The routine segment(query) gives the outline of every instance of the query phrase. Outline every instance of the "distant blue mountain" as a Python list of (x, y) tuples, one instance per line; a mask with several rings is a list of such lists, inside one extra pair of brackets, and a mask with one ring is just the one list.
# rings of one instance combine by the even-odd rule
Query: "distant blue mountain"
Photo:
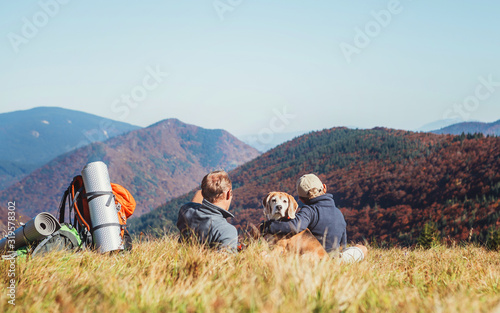
[(481, 133), (485, 135), (491, 135), (500, 136), (500, 120), (491, 123), (475, 122), (465, 122), (459, 123), (439, 129), (431, 131), (432, 133), (441, 134), (446, 134), (459, 135), (463, 133), (467, 134), (468, 133), (472, 134), (475, 133)]
[(460, 122), (462, 121), (458, 118), (453, 118), (455, 119), (447, 119), (435, 121), (424, 125), (414, 131), (421, 132), (431, 132), (435, 130), (443, 128)]
[(240, 140), (256, 149), (261, 152), (265, 152), (287, 141), (291, 140), (304, 134), (310, 131), (295, 131), (297, 132), (277, 133), (268, 134), (260, 135), (258, 134), (242, 135), (238, 137)]
[(37, 107), (32, 109), (0, 114), (0, 190), (19, 180), (35, 169), (43, 165), (55, 157), (72, 150), (97, 141), (103, 141), (109, 138), (140, 128), (140, 127), (78, 111), (54, 107)]

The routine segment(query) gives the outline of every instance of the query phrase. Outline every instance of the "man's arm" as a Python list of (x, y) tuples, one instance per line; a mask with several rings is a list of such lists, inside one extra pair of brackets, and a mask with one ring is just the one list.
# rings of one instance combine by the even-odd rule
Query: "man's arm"
[(202, 204), (203, 200), (202, 191), (200, 190), (198, 190), (193, 197), (191, 201), (192, 202)]
[(265, 232), (273, 234), (280, 233), (286, 234), (291, 233), (295, 234), (300, 232), (304, 230), (309, 226), (312, 219), (314, 213), (312, 209), (308, 206), (304, 206), (296, 215), (295, 219), (292, 219), (288, 221), (272, 221), (267, 228)]

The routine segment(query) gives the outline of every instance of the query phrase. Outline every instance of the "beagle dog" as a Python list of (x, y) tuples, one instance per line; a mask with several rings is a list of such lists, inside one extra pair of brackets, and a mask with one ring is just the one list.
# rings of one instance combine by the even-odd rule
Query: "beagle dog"
[[(294, 252), (300, 254), (311, 254), (321, 259), (321, 258), (328, 257), (328, 254), (321, 244), (308, 229), (292, 236), (290, 235), (277, 235), (265, 234), (264, 239), (269, 243), (275, 246), (275, 250), (281, 254), (288, 252)], [(270, 192), (263, 200), (264, 214), (267, 220), (280, 220), (293, 219), (295, 218), (295, 214), (298, 210), (298, 205), (295, 199), (289, 194), (282, 192)]]
[(293, 219), (295, 218), (295, 214), (298, 209), (298, 205), (295, 199), (290, 195), (286, 193), (282, 192), (278, 192), (274, 191), (269, 193), (263, 200), (262, 202), (264, 210), (264, 214), (267, 220)]

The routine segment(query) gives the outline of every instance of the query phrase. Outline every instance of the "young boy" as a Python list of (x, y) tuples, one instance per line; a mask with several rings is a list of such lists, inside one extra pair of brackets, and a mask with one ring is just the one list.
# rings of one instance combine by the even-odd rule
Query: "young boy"
[(366, 247), (362, 245), (357, 245), (354, 247), (346, 248), (347, 241), (346, 228), (346, 223), (343, 215), (340, 210), (336, 207), (332, 194), (326, 193), (327, 189), (317, 176), (313, 174), (306, 174), (299, 178), (297, 185), (297, 191), (299, 198), (305, 205), (296, 214), (295, 219), (284, 221), (268, 221), (262, 224), (260, 228), (263, 233), (268, 233), (275, 234), (279, 233), (286, 234), (290, 233), (295, 234), (300, 232), (308, 228), (312, 233), (329, 253), (336, 251), (341, 247), (343, 248), (341, 255), (341, 261), (348, 263), (363, 260), (367, 253)]

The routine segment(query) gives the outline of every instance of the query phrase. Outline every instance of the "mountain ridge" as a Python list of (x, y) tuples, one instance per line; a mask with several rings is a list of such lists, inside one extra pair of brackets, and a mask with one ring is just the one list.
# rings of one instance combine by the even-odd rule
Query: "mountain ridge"
[(500, 136), (500, 120), (490, 123), (473, 121), (471, 122), (463, 122), (454, 124), (437, 130), (433, 130), (432, 133), (438, 134), (442, 134), (461, 135), (462, 133), (467, 134), (481, 133), (487, 136), (487, 135)]
[(122, 185), (130, 191), (137, 201), (136, 216), (148, 211), (169, 199), (178, 196), (195, 187), (207, 171), (217, 168), (224, 168), (228, 170), (259, 155), (257, 151), (224, 130), (211, 130), (184, 123), (176, 119), (165, 119), (146, 128), (135, 130), (102, 142), (96, 142), (57, 157), (19, 182), (0, 192), (0, 200), (5, 202), (9, 198), (15, 200), (21, 212), (28, 216), (44, 211), (55, 213), (64, 190), (69, 184), (74, 175), (78, 175), (87, 163), (100, 160), (108, 165), (111, 181)]
[(14, 111), (0, 114), (0, 144), (3, 148), (0, 152), (0, 190), (18, 181), (37, 168), (43, 165), (57, 156), (93, 142), (105, 140), (141, 127), (105, 118), (84, 112), (56, 107), (36, 107), (31, 109)]

